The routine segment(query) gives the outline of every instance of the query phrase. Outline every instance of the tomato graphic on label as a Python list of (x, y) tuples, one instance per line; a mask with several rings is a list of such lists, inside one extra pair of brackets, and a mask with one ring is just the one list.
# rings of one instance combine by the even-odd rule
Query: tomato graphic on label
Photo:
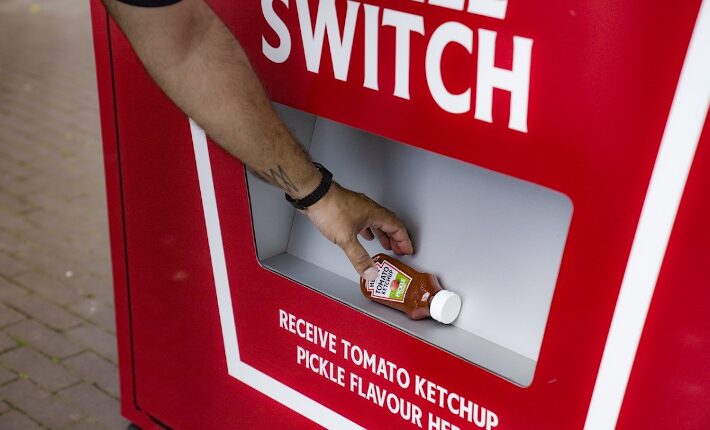
[(396, 291), (399, 287), (399, 281), (396, 279), (394, 279), (391, 284), (390, 288), (392, 291)]

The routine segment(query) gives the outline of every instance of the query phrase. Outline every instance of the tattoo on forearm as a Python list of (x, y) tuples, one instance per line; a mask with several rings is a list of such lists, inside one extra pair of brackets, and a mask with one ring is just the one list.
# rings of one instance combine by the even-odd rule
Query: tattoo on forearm
[(266, 170), (260, 172), (254, 171), (253, 172), (258, 178), (264, 181), (278, 186), (283, 188), (288, 193), (294, 192), (298, 192), (300, 190), (298, 188), (293, 182), (280, 164), (277, 164), (276, 169), (272, 168), (267, 172)]

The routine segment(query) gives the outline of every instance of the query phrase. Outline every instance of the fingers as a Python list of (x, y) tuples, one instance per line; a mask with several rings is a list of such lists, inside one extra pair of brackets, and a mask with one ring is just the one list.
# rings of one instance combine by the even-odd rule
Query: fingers
[(380, 229), (376, 227), (372, 227), (371, 230), (378, 239), (381, 245), (384, 249), (391, 250), (392, 248), (389, 236)]
[(411, 239), (403, 222), (395, 215), (391, 212), (383, 208), (378, 212), (377, 216), (370, 227), (375, 228), (380, 230), (388, 236), (393, 251), (398, 254), (414, 254), (414, 248)]
[(389, 236), (393, 250), (396, 248), (400, 250), (402, 254), (413, 254), (414, 251), (412, 242), (404, 225), (389, 224), (385, 224), (379, 228)]
[(391, 242), (393, 252), (398, 255), (403, 255), (404, 253), (397, 242), (393, 240)]
[(373, 240), (375, 236), (374, 235), (370, 228), (365, 228), (359, 232), (360, 236), (364, 238), (365, 240), (369, 241)]
[(354, 235), (351, 239), (341, 245), (341, 247), (350, 261), (352, 265), (361, 277), (369, 281), (374, 280), (377, 276), (377, 269), (372, 259), (365, 249), (360, 243)]

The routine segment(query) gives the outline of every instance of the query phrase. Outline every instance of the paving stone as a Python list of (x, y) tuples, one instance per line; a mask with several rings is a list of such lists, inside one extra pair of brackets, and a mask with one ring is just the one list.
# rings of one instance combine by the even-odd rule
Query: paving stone
[[(7, 276), (12, 276), (25, 271), (28, 270), (28, 266), (26, 264), (12, 256), (2, 252), (0, 252), (0, 274)], [(15, 218), (19, 216), (13, 214), (12, 217)], [(0, 217), (2, 217), (2, 211), (0, 211)]]
[(4, 277), (0, 276), (0, 302), (16, 296), (24, 295), (28, 294), (28, 291), (24, 289), (13, 283)]
[[(18, 239), (14, 233), (4, 229), (0, 229), (0, 252), (7, 254), (11, 254), (17, 251), (18, 247)], [(2, 160), (2, 155), (0, 155), (0, 160)], [(0, 124), (0, 129), (2, 127)], [(2, 172), (1, 168), (0, 172)]]
[(8, 158), (0, 156), (0, 172), (2, 172), (13, 177), (18, 178), (26, 176), (29, 174), (27, 167), (15, 162), (8, 160)]
[(41, 321), (54, 329), (63, 330), (80, 325), (82, 320), (70, 313), (54, 304), (34, 295), (28, 295), (13, 298), (7, 301), (9, 305), (28, 315), (32, 318)]
[(81, 300), (83, 297), (75, 291), (52, 277), (36, 271), (31, 271), (12, 277), (15, 281), (36, 293), (47, 298), (60, 305), (64, 305)]
[[(29, 220), (50, 230), (61, 227), (63, 232), (76, 228), (80, 228), (85, 225), (71, 223), (72, 219), (81, 214), (85, 210), (78, 204), (69, 204), (68, 200), (75, 200), (73, 199), (67, 199), (54, 193), (34, 193), (26, 199), (34, 205), (36, 209), (25, 213)], [(69, 227), (68, 229), (63, 227)]]
[(0, 416), (0, 429), (5, 430), (42, 430), (42, 427), (22, 413), (15, 410), (12, 410)]
[[(94, 419), (86, 418), (78, 422), (71, 424), (65, 427), (60, 430), (115, 430), (109, 428), (104, 424)], [(115, 429), (116, 430), (125, 430), (125, 426), (122, 426)]]
[(103, 330), (91, 324), (85, 324), (67, 331), (66, 334), (76, 342), (92, 350), (115, 363), (117, 362), (116, 340), (114, 336)]
[(23, 320), (25, 316), (21, 314), (1, 303), (0, 304), (0, 328), (16, 322)]
[[(97, 298), (103, 301), (113, 303), (113, 292), (111, 280), (102, 279), (92, 274), (82, 272), (81, 274), (77, 269), (73, 277), (67, 279), (64, 281), (82, 295), (92, 298)], [(86, 270), (98, 271), (100, 267), (105, 266), (109, 260), (101, 264), (96, 261), (92, 262), (92, 258), (98, 258), (95, 256), (87, 254), (82, 260), (90, 264)], [(97, 259), (103, 261), (103, 256)]]
[(60, 428), (69, 424), (80, 420), (83, 416), (82, 412), (75, 406), (68, 404), (64, 401), (44, 390), (27, 380), (21, 379), (0, 387), (0, 396), (4, 397), (6, 401), (32, 418), (47, 427), (54, 429)]
[(84, 349), (70, 340), (64, 335), (33, 320), (25, 320), (6, 328), (4, 332), (15, 338), (22, 340), (45, 354), (52, 357), (63, 358), (76, 354)]
[(0, 206), (13, 213), (17, 214), (26, 211), (33, 206), (19, 197), (8, 193), (0, 193)]
[(0, 332), (0, 353), (12, 348), (14, 348), (17, 344), (17, 342), (13, 339), (5, 334), (4, 332)]
[(78, 377), (72, 374), (60, 365), (47, 358), (28, 347), (23, 347), (12, 350), (0, 355), (0, 362), (5, 366), (14, 370), (19, 373), (28, 375), (29, 378), (44, 388), (52, 392), (65, 388), (79, 381)]
[(115, 315), (113, 307), (108, 305), (96, 299), (91, 298), (69, 305), (68, 308), (73, 312), (103, 328), (115, 334)]
[[(11, 235), (7, 236), (0, 234), (0, 252), (11, 255), (12, 258), (20, 261), (27, 262), (28, 260), (21, 253), (28, 248), (28, 241), (21, 236), (19, 232), (13, 231)], [(1, 275), (6, 277), (11, 280), (11, 275)], [(4, 232), (4, 230), (0, 229), (0, 233)]]
[(58, 395), (67, 401), (86, 413), (91, 415), (111, 429), (124, 429), (129, 423), (120, 416), (120, 405), (119, 401), (104, 393), (94, 386), (87, 383), (81, 383), (61, 391)]
[(18, 256), (29, 262), (32, 270), (40, 270), (56, 280), (61, 278), (69, 270), (73, 270), (77, 264), (69, 260), (69, 255), (78, 255), (78, 251), (71, 251), (68, 256), (65, 251), (61, 256), (58, 251), (54, 249), (52, 245), (45, 242), (37, 243), (31, 240), (27, 235), (23, 235), (24, 243), (23, 248), (17, 252)]
[(93, 382), (102, 389), (118, 399), (120, 393), (118, 369), (116, 365), (98, 355), (90, 350), (64, 360), (62, 364), (66, 367), (85, 377), (91, 382)]
[[(12, 213), (1, 208), (0, 209), (0, 227), (12, 231), (29, 231), (36, 228), (19, 214)], [(0, 266), (0, 273), (7, 275), (11, 275), (27, 268), (23, 265), (6, 256), (2, 266)], [(12, 266), (19, 263), (19, 267)]]
[(33, 230), (20, 232), (19, 237), (23, 240), (26, 245), (22, 251), (14, 254), (19, 258), (26, 262), (30, 270), (27, 271), (39, 271), (51, 275), (64, 273), (70, 260), (72, 255), (76, 252), (75, 248), (66, 238), (40, 228), (35, 227)]
[[(30, 375), (20, 375), (0, 365), (0, 378), (13, 378), (0, 387), (0, 429), (125, 430), (126, 424), (120, 417), (115, 398), (117, 387), (116, 368), (110, 360), (115, 358), (112, 310), (113, 299), (99, 121), (88, 2), (84, 0), (0, 0), (0, 176), (0, 302), (28, 318), (0, 329), (0, 356), (19, 350), (33, 351), (44, 368), (59, 366), (75, 377), (93, 381), (73, 390), (63, 389), (61, 397), (39, 386)], [(91, 351), (73, 353), (80, 339)], [(64, 359), (59, 363), (53, 363), (49, 356)], [(22, 360), (30, 363), (35, 356)], [(71, 270), (73, 277), (64, 276)]]
[(0, 385), (4, 384), (17, 378), (17, 374), (14, 372), (10, 370), (3, 367), (0, 367)]

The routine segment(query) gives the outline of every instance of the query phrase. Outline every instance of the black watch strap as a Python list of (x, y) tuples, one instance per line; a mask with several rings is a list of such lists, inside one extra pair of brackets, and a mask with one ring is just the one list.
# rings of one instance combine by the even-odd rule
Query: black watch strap
[(303, 210), (311, 206), (320, 200), (328, 191), (332, 183), (332, 173), (320, 164), (315, 162), (313, 163), (322, 175), (321, 181), (315, 190), (308, 195), (300, 199), (294, 199), (287, 194), (285, 194), (286, 200), (299, 210)]

